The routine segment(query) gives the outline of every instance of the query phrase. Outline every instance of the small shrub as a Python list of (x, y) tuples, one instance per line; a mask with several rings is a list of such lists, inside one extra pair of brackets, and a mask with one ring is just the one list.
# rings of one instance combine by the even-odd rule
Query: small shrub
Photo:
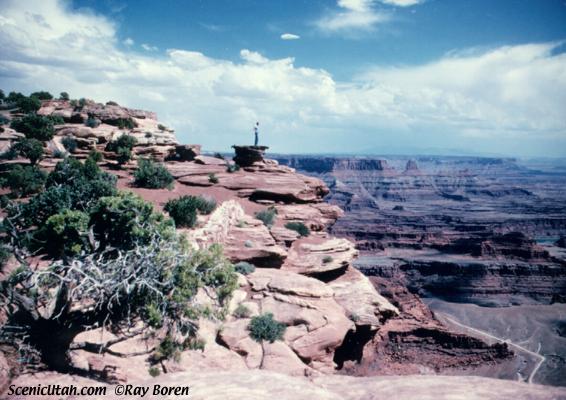
[(153, 366), (148, 369), (149, 376), (156, 377), (160, 375), (161, 373), (160, 369), (157, 367)]
[(247, 262), (241, 261), (243, 262), (239, 262), (236, 264), (234, 266), (235, 271), (241, 274), (246, 275), (247, 275), (254, 272), (255, 270), (255, 266)]
[(52, 157), (55, 158), (65, 158), (67, 153), (64, 151), (57, 149), (52, 152)]
[(60, 100), (64, 100), (68, 101), (70, 98), (69, 94), (66, 92), (61, 92), (59, 98)]
[(86, 106), (87, 102), (88, 101), (84, 98), (80, 98), (78, 102), (78, 107), (82, 109), (83, 108)]
[(233, 316), (237, 318), (247, 318), (251, 315), (251, 311), (249, 308), (242, 304), (239, 304), (236, 308), (233, 313)]
[(299, 222), (290, 222), (285, 224), (285, 228), (296, 231), (301, 237), (305, 237), (309, 236), (310, 232), (309, 228), (303, 223)]
[(253, 242), (249, 240), (247, 240), (244, 242), (244, 246), (247, 248), (253, 248)]
[(26, 196), (39, 192), (43, 187), (45, 183), (47, 174), (45, 172), (34, 166), (24, 166), (16, 165), (6, 173), (5, 178), (2, 183), (2, 186), (10, 189), (13, 196), (19, 197)]
[(115, 140), (108, 143), (105, 148), (106, 151), (111, 151), (116, 154), (118, 163), (122, 165), (126, 163), (131, 160), (132, 156), (132, 150), (135, 145), (137, 141), (134, 136), (128, 135), (122, 135)]
[(194, 199), (196, 207), (199, 212), (204, 215), (208, 215), (212, 213), (215, 209), (217, 205), (216, 200), (213, 198), (201, 196), (196, 196)]
[(158, 124), (158, 129), (162, 131), (166, 130), (167, 129), (164, 125), (160, 124)]
[(0, 125), (6, 125), (11, 121), (8, 118), (3, 115), (0, 115)]
[(250, 336), (255, 340), (261, 343), (264, 339), (272, 343), (277, 340), (282, 340), (286, 328), (285, 324), (279, 322), (273, 319), (273, 314), (267, 313), (259, 316), (253, 317), (248, 328), (250, 332)]
[(213, 157), (218, 159), (225, 160), (225, 158), (222, 154), (217, 152), (218, 153), (214, 153)]
[(331, 263), (333, 261), (333, 257), (328, 255), (326, 256), (324, 256), (322, 260), (322, 263), (325, 264)]
[(18, 119), (11, 121), (11, 128), (24, 134), (27, 138), (34, 139), (41, 141), (47, 141), (52, 139), (54, 135), (54, 123), (52, 118), (32, 114), (30, 114)]
[(99, 152), (96, 150), (91, 150), (89, 153), (88, 158), (95, 162), (95, 163), (100, 162), (103, 160), (103, 156), (101, 152)]
[(225, 170), (229, 173), (233, 173), (236, 172), (240, 170), (240, 166), (236, 164), (228, 164), (227, 166), (227, 170)]
[(217, 184), (219, 181), (218, 177), (213, 173), (210, 173), (208, 176), (208, 180), (210, 183)]
[(100, 121), (97, 119), (93, 117), (88, 117), (86, 121), (85, 120), (85, 125), (91, 128), (96, 128), (100, 125)]
[(74, 137), (66, 136), (61, 141), (61, 142), (64, 147), (68, 152), (73, 153), (76, 151), (77, 147), (77, 142)]
[(120, 118), (116, 120), (112, 121), (107, 121), (108, 124), (116, 126), (120, 129), (130, 129), (130, 130), (137, 127), (137, 123), (130, 117), (131, 118)]
[(18, 99), (15, 104), (19, 109), (19, 111), (25, 114), (27, 114), (35, 112), (41, 108), (41, 102), (38, 98), (34, 97), (27, 97), (23, 97)]
[(111, 106), (118, 106), (118, 103), (113, 101), (108, 101), (107, 103), (106, 101), (106, 105)]
[(216, 201), (213, 199), (209, 199), (199, 196), (183, 196), (176, 199), (169, 200), (165, 205), (164, 209), (173, 219), (177, 227), (186, 227), (190, 228), (195, 226), (197, 221), (197, 211), (203, 214), (210, 214), (216, 206)]
[(237, 225), (236, 223), (236, 227), (241, 228), (243, 228), (247, 226), (247, 223), (243, 220), (238, 220)]
[(47, 219), (45, 226), (40, 229), (36, 235), (40, 241), (46, 241), (50, 244), (45, 247), (48, 252), (55, 256), (75, 256), (80, 254), (87, 246), (86, 234), (88, 229), (89, 220), (89, 216), (85, 213), (79, 211), (65, 210), (62, 213), (53, 215)]
[(150, 132), (145, 132), (145, 138), (149, 138), (148, 139), (152, 137), (154, 135)]
[(155, 304), (151, 303), (151, 304), (147, 305), (145, 309), (145, 320), (148, 324), (150, 326), (154, 328), (160, 328), (163, 324), (163, 318), (161, 310), (159, 310)]
[(45, 117), (47, 118), (55, 125), (61, 125), (65, 123), (64, 118), (58, 115), (49, 115)]
[(171, 189), (174, 181), (174, 178), (163, 164), (157, 163), (147, 159), (140, 159), (138, 162), (138, 167), (134, 173), (134, 182), (136, 186), (144, 188), (155, 189), (167, 188)]
[(175, 222), (176, 227), (184, 227), (191, 228), (195, 226), (197, 221), (197, 214), (196, 209), (191, 203), (187, 202), (184, 198), (170, 200), (165, 204), (164, 210), (169, 213), (170, 216)]
[(29, 159), (31, 164), (34, 165), (41, 159), (44, 153), (43, 144), (39, 140), (33, 139), (23, 138), (18, 141), (12, 146), (12, 150), (17, 154), (25, 158)]
[(255, 214), (255, 217), (263, 222), (264, 224), (265, 225), (269, 227), (273, 225), (275, 217), (277, 213), (277, 210), (273, 207), (268, 208), (268, 209), (260, 211)]
[(167, 335), (159, 345), (156, 350), (152, 357), (154, 361), (159, 361), (167, 359), (178, 359), (180, 355), (179, 348), (180, 350), (180, 346), (171, 336)]

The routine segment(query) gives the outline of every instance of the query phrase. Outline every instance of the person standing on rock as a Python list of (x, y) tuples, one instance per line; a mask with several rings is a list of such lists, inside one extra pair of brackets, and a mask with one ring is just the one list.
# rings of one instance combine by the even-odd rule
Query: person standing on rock
[(255, 122), (257, 123), (254, 126), (254, 131), (255, 139), (254, 146), (256, 147), (258, 146), (259, 136), (259, 122)]

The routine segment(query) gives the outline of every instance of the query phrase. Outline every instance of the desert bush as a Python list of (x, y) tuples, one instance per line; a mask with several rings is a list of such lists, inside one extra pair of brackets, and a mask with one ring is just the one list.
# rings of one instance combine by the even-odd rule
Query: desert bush
[(149, 376), (150, 375), (152, 377), (156, 377), (160, 375), (161, 374), (161, 370), (157, 367), (153, 366), (148, 369)]
[(116, 126), (120, 129), (132, 129), (137, 127), (137, 123), (130, 117), (128, 118), (118, 118), (120, 119), (106, 121), (108, 124)]
[(39, 91), (30, 94), (30, 97), (34, 97), (40, 100), (52, 100), (53, 98), (53, 97), (49, 92), (45, 91)]
[(6, 173), (2, 183), (2, 187), (9, 188), (13, 196), (18, 197), (27, 196), (38, 192), (43, 188), (47, 174), (35, 166), (25, 166), (15, 165)]
[(67, 100), (67, 102), (70, 98), (69, 94), (66, 92), (61, 92), (59, 98), (61, 100)]
[(187, 201), (182, 198), (170, 200), (165, 204), (164, 210), (169, 213), (170, 217), (175, 221), (175, 225), (180, 228), (182, 227), (191, 228), (195, 226), (197, 221), (197, 213), (196, 209), (193, 204)]
[(299, 222), (290, 222), (285, 224), (285, 228), (296, 231), (302, 237), (304, 237), (309, 236), (310, 232), (309, 228), (303, 223)]
[(333, 257), (328, 255), (326, 256), (324, 256), (322, 260), (322, 263), (325, 264), (331, 263), (333, 261)]
[(158, 129), (162, 131), (166, 130), (167, 129), (164, 125), (160, 124), (158, 124)]
[(76, 151), (77, 147), (77, 142), (73, 137), (67, 136), (61, 140), (61, 142), (64, 147), (68, 152), (73, 153)]
[(255, 266), (247, 262), (243, 261), (236, 264), (234, 266), (235, 271), (241, 274), (246, 275), (247, 275), (254, 272), (255, 270)]
[(251, 311), (249, 308), (242, 304), (239, 304), (235, 309), (233, 313), (234, 317), (239, 318), (247, 318), (251, 315)]
[(215, 173), (210, 173), (208, 176), (208, 181), (211, 183), (215, 184), (219, 182), (219, 180)]
[(132, 150), (137, 142), (136, 138), (130, 135), (122, 135), (114, 141), (109, 142), (106, 146), (104, 150), (114, 152), (117, 156), (117, 160), (120, 165), (127, 163), (132, 157)]
[(209, 199), (199, 196), (181, 196), (180, 198), (169, 200), (165, 205), (164, 209), (173, 219), (177, 227), (188, 227), (190, 228), (195, 226), (197, 219), (197, 212), (204, 214), (210, 214), (216, 206), (216, 201), (213, 199)]
[(175, 228), (171, 220), (165, 218), (163, 214), (155, 212), (151, 203), (146, 202), (138, 196), (129, 192), (120, 192), (117, 196), (101, 197), (94, 206), (90, 214), (90, 222), (95, 236), (99, 241), (102, 248), (110, 247), (118, 249), (130, 250), (137, 245), (147, 244), (151, 238), (151, 234), (155, 231), (164, 238), (171, 236)]
[(100, 121), (97, 119), (93, 117), (89, 116), (85, 122), (85, 125), (91, 128), (96, 128), (100, 125)]
[(273, 313), (267, 313), (259, 316), (253, 317), (248, 328), (250, 332), (251, 337), (258, 342), (262, 342), (264, 340), (268, 341), (272, 343), (277, 340), (282, 340), (286, 328), (285, 324), (279, 322), (273, 319)]
[(267, 209), (260, 211), (255, 214), (255, 217), (263, 222), (264, 224), (265, 225), (269, 227), (273, 225), (276, 214), (277, 214), (277, 210), (273, 207), (272, 207), (267, 208)]
[(11, 122), (11, 128), (24, 134), (26, 138), (35, 139), (42, 141), (47, 141), (52, 139), (54, 134), (54, 123), (52, 118), (32, 114), (28, 114), (22, 118), (16, 119)]
[(118, 103), (114, 101), (108, 101), (107, 103), (106, 101), (106, 105), (113, 106), (118, 106)]
[(163, 164), (157, 163), (147, 159), (138, 159), (138, 167), (134, 173), (134, 182), (136, 186), (144, 188), (155, 189), (167, 188), (171, 189), (173, 185), (174, 179), (167, 169)]
[(6, 125), (11, 121), (8, 118), (3, 115), (0, 115), (0, 125)]
[(39, 140), (34, 139), (23, 138), (19, 140), (12, 146), (12, 150), (17, 154), (25, 158), (29, 159), (31, 164), (34, 165), (41, 159), (44, 153), (43, 145)]
[(213, 157), (218, 159), (225, 160), (225, 158), (221, 153), (215, 152), (217, 153), (214, 153)]
[(100, 170), (92, 159), (87, 159), (84, 164), (72, 157), (68, 157), (58, 163), (55, 168), (48, 176), (46, 182), (46, 189), (33, 197), (26, 203), (21, 204), (12, 213), (20, 215), (14, 222), (23, 229), (33, 226), (41, 226), (52, 215), (60, 213), (67, 208), (87, 212), (100, 197), (107, 196), (112, 196), (116, 194), (116, 180), (114, 176)]
[(25, 97), (25, 96), (20, 98), (15, 102), (15, 106), (19, 109), (19, 111), (25, 114), (31, 113), (35, 112), (41, 108), (41, 102), (38, 98), (34, 97)]

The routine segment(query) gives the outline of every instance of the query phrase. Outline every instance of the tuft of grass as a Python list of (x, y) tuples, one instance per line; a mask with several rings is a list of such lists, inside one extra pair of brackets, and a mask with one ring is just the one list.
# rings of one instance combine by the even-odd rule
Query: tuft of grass
[(210, 173), (208, 176), (208, 181), (211, 183), (216, 184), (220, 181), (219, 180), (215, 173)]
[(255, 270), (255, 266), (247, 262), (243, 261), (236, 264), (234, 266), (235, 271), (244, 275), (247, 275), (254, 272)]
[(260, 211), (255, 214), (255, 217), (263, 222), (266, 226), (270, 227), (273, 225), (275, 217), (277, 213), (277, 211), (274, 207), (270, 207), (266, 209), (261, 211)]
[(249, 308), (242, 304), (239, 304), (236, 308), (233, 313), (234, 317), (239, 318), (247, 318), (251, 315), (251, 311)]

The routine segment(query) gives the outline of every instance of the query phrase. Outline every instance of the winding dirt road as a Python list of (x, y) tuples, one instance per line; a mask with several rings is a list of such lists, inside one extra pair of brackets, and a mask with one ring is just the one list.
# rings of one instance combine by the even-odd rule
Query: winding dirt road
[[(546, 361), (546, 357), (538, 353), (528, 350), (528, 349), (508, 340), (492, 335), (487, 332), (465, 325), (457, 321), (450, 317), (446, 314), (441, 312), (434, 312), (435, 316), (442, 318), (450, 323), (473, 332), (480, 336), (487, 337), (495, 340), (502, 343), (506, 343), (510, 347), (512, 347), (520, 351), (528, 354), (538, 359), (538, 361), (535, 367), (530, 374), (527, 380), (528, 384), (533, 383), (533, 379), (536, 374), (542, 365)], [(540, 343), (539, 348), (540, 350)]]

